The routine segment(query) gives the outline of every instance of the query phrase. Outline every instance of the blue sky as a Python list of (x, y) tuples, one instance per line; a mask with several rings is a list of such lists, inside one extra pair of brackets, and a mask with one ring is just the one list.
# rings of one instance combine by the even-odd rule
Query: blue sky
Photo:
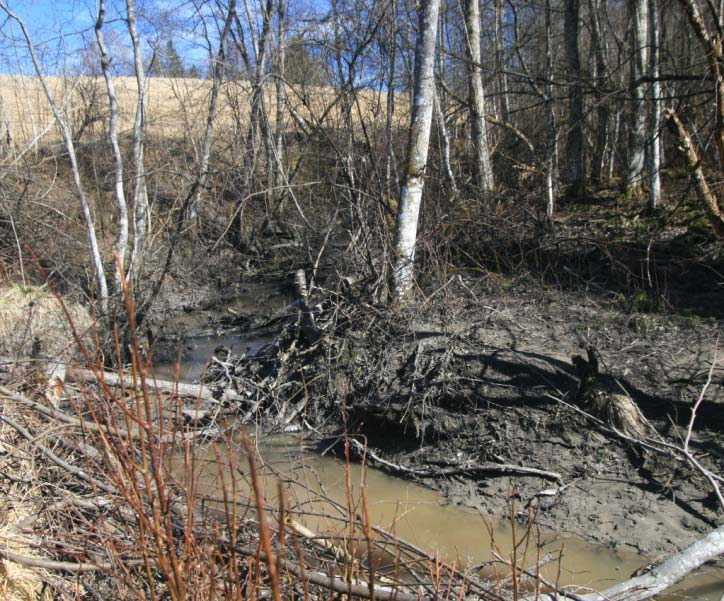
[[(95, 43), (94, 27), (97, 14), (97, 0), (5, 0), (11, 10), (23, 20), (42, 59), (44, 69), (49, 73), (73, 72), (83, 58), (83, 48)], [(140, 18), (139, 23), (144, 51), (150, 54), (152, 40), (163, 46), (167, 38), (172, 37), (187, 66), (191, 63), (205, 64), (207, 55), (193, 34), (176, 33), (164, 35), (163, 28), (173, 29), (174, 22), (190, 16), (190, 4), (182, 0), (135, 0), (140, 14), (147, 8), (154, 26), (159, 26), (161, 31), (148, 36), (149, 24)], [(107, 0), (107, 15), (104, 30), (108, 44), (117, 64), (130, 60), (130, 41), (123, 22), (119, 18), (119, 10), (123, 9), (125, 3), (121, 0)], [(21, 43), (16, 51), (13, 42), (20, 39), (20, 30), (16, 25), (5, 20), (2, 10), (3, 25), (0, 40), (0, 71), (9, 72), (17, 71), (17, 58), (19, 54), (23, 64), (23, 70), (31, 68)]]
[[(45, 69), (49, 72), (66, 70), (72, 66), (84, 44), (83, 37), (93, 33), (95, 7), (93, 0), (5, 0), (10, 9), (22, 19), (30, 33), (34, 46), (41, 57)], [(0, 46), (2, 57), (0, 69), (5, 72), (17, 71), (18, 58), (22, 61), (24, 70), (30, 68), (23, 42), (14, 47), (14, 41), (21, 40), (19, 27), (14, 23), (6, 20), (4, 12), (0, 10), (3, 25)]]
[(93, 25), (93, 14), (96, 9), (93, 2), (82, 0), (6, 0), (8, 5), (18, 16), (22, 18), (28, 28), (39, 43), (47, 42), (61, 31), (71, 36)]
[[(84, 59), (97, 69), (94, 27), (97, 14), (97, 0), (4, 0), (12, 11), (24, 20), (39, 54), (46, 74), (77, 74)], [(167, 40), (172, 39), (186, 67), (195, 64), (203, 73), (209, 60), (208, 52), (199, 22), (198, 15), (194, 13), (192, 0), (135, 0), (138, 14), (147, 16), (138, 21), (145, 55), (150, 57), (153, 46), (164, 49)], [(107, 8), (106, 24), (104, 31), (117, 72), (129, 71), (132, 62), (129, 37), (121, 17), (125, 12), (125, 0), (106, 0)], [(32, 69), (18, 26), (8, 22), (0, 9), (0, 72), (15, 73), (19, 72), (18, 59), (25, 74), (32, 74)], [(328, 0), (290, 0), (290, 24), (301, 28), (312, 27), (318, 37), (322, 26), (313, 17), (328, 10)], [(220, 20), (207, 19), (206, 23), (212, 40), (211, 46), (215, 52), (218, 44), (215, 38), (220, 26)], [(215, 3), (207, 2), (204, 9), (208, 15)], [(262, 0), (250, 0), (252, 11)], [(245, 22), (245, 11), (241, 10), (240, 19)]]

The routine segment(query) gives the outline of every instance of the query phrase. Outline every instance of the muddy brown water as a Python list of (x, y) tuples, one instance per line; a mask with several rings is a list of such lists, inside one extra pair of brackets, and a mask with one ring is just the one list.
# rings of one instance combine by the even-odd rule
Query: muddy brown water
[[(374, 469), (364, 469), (357, 463), (349, 467), (353, 499), (359, 500), (361, 486), (365, 487), (371, 522), (447, 562), (463, 566), (474, 566), (491, 561), (494, 550), (509, 559), (514, 537), (511, 521), (482, 515), (476, 511), (448, 504), (440, 493)], [(561, 585), (573, 584), (600, 590), (630, 577), (633, 572), (650, 562), (650, 558), (621, 549), (615, 550), (588, 542), (574, 535), (540, 531), (540, 553), (533, 544), (527, 554), (527, 565), (535, 564), (536, 555), (549, 560), (542, 568), (542, 576)], [(304, 433), (258, 438), (256, 445), (263, 459), (290, 480), (302, 482), (304, 486), (288, 485), (287, 495), (298, 500), (305, 486), (323, 489), (333, 500), (342, 505), (346, 503), (346, 465), (338, 459), (304, 451)], [(231, 347), (235, 353), (242, 351), (253, 352), (268, 343), (270, 339), (241, 335), (190, 335), (181, 350), (179, 363), (156, 364), (157, 377), (172, 377), (177, 369), (181, 380), (191, 382), (200, 378), (205, 363), (219, 344)], [(694, 598), (719, 601), (724, 592), (724, 569), (706, 566), (678, 585), (666, 598)], [(257, 309), (259, 293), (269, 293), (267, 307), (279, 309), (289, 300), (272, 294), (272, 289), (257, 285), (249, 288), (250, 293), (219, 311), (185, 315), (181, 318), (187, 328), (203, 330), (210, 317)], [(215, 458), (227, 456), (227, 450), (217, 446), (198, 450), (199, 456), (201, 492), (219, 498), (221, 493), (220, 474), (227, 470)], [(302, 520), (305, 526), (317, 532), (330, 532), (340, 527), (319, 516), (306, 515)], [(328, 511), (305, 504), (305, 510), (312, 514)], [(518, 540), (525, 528), (524, 524), (516, 523)], [(270, 491), (276, 491), (276, 484), (268, 482), (264, 485)], [(242, 453), (236, 444), (231, 454)]]

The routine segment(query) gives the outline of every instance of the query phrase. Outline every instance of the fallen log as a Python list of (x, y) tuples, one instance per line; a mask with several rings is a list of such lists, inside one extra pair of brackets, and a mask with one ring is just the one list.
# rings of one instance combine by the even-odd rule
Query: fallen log
[(445, 468), (433, 469), (421, 469), (413, 468), (400, 464), (396, 464), (386, 460), (355, 439), (349, 439), (360, 455), (369, 457), (373, 462), (382, 468), (396, 473), (423, 478), (475, 473), (501, 475), (507, 475), (527, 477), (537, 477), (558, 482), (563, 485), (563, 478), (559, 473), (530, 467), (499, 463), (489, 463), (485, 464), (473, 463), (466, 463)]
[[(220, 394), (202, 384), (189, 384), (156, 379), (147, 377), (144, 381), (145, 386), (158, 391), (183, 397), (187, 397), (205, 401), (230, 402), (236, 401), (249, 402), (248, 398), (244, 395), (229, 389), (224, 389)], [(100, 372), (78, 368), (74, 368), (69, 372), (76, 381), (101, 381), (110, 387), (124, 387), (131, 388), (138, 385), (138, 379), (128, 375), (121, 376), (116, 373), (104, 371)]]

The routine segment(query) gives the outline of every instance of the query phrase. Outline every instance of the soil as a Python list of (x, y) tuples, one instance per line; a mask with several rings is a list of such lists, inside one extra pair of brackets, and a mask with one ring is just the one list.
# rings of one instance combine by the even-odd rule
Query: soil
[[(677, 453), (658, 452), (626, 439), (580, 413), (589, 409), (579, 396), (580, 373), (571, 359), (592, 349), (599, 358), (598, 386), (607, 394), (625, 394), (642, 412), (647, 440), (682, 446), (694, 403), (703, 395), (691, 434), (690, 447), (697, 459), (715, 474), (724, 474), (724, 410), (721, 367), (715, 363), (710, 386), (706, 386), (709, 369), (715, 360), (724, 308), (719, 260), (700, 260), (701, 256), (717, 257), (718, 245), (692, 238), (693, 229), (670, 227), (653, 242), (611, 243), (620, 234), (609, 230), (611, 218), (597, 216), (597, 207), (588, 207), (583, 215), (570, 214), (552, 252), (540, 248), (531, 253), (518, 243), (502, 250), (493, 237), (488, 248), (470, 233), (480, 255), (496, 252), (514, 262), (513, 252), (534, 254), (539, 264), (527, 263), (521, 271), (461, 269), (450, 277), (431, 279), (416, 306), (391, 313), (389, 307), (372, 305), (363, 287), (351, 289), (330, 278), (311, 300), (321, 306), (317, 321), (325, 334), (312, 352), (285, 349), (284, 359), (274, 358), (277, 374), (297, 383), (297, 394), (312, 398), (305, 418), (317, 432), (339, 435), (341, 408), (346, 406), (349, 432), (367, 443), (376, 455), (400, 468), (377, 464), (397, 475), (410, 476), (443, 492), (450, 502), (498, 516), (509, 516), (512, 496), (520, 510), (535, 502), (540, 524), (555, 531), (570, 533), (613, 548), (626, 548), (654, 557), (683, 548), (719, 524), (723, 515), (709, 484)], [(222, 305), (242, 293), (250, 278), (249, 267), (225, 255), (181, 258), (166, 285), (163, 302), (150, 321), (158, 331), (158, 348), (189, 333), (188, 328), (164, 320), (170, 314)], [(531, 476), (502, 475), (480, 465), (509, 464), (559, 473), (560, 481)], [(252, 326), (272, 314), (273, 300), (262, 297), (253, 316), (241, 316)], [(256, 281), (291, 284), (291, 270), (287, 264), (272, 277), (258, 276)], [(607, 230), (590, 234), (596, 223)], [(270, 369), (260, 371), (268, 383)], [(319, 448), (329, 449), (328, 439)]]
[[(451, 502), (498, 516), (509, 516), (512, 496), (522, 513), (530, 501), (538, 507), (538, 523), (554, 531), (570, 533), (615, 549), (634, 550), (652, 558), (681, 549), (716, 526), (722, 514), (707, 482), (680, 457), (644, 449), (580, 414), (575, 408), (587, 410), (576, 397), (580, 376), (571, 358), (593, 348), (599, 357), (600, 387), (612, 393), (625, 393), (637, 404), (646, 420), (646, 437), (680, 445), (686, 434), (691, 408), (703, 390), (716, 349), (720, 329), (717, 320), (682, 316), (670, 311), (638, 313), (618, 294), (603, 296), (518, 283), (502, 290), (498, 281), (493, 289), (458, 276), (439, 299), (389, 317), (380, 308), (354, 306), (366, 315), (335, 322), (334, 334), (326, 338), (324, 351), (305, 368), (308, 381), (315, 370), (326, 377), (326, 386), (308, 389), (318, 400), (316, 414), (310, 408), (308, 418), (317, 428), (330, 433), (339, 427), (339, 409), (344, 400), (349, 414), (349, 432), (367, 443), (377, 456), (402, 467), (427, 473), (414, 479), (441, 491)], [(695, 421), (690, 444), (695, 455), (717, 475), (724, 472), (724, 405), (719, 400), (722, 385), (721, 370), (716, 367)], [(495, 463), (516, 465), (559, 473), (560, 481), (531, 476), (501, 475), (469, 466)], [(378, 463), (380, 467), (398, 475), (411, 475)]]
[[(626, 392), (636, 403), (650, 424), (647, 435), (680, 444), (686, 434), (691, 408), (701, 392), (715, 351), (720, 328), (712, 323), (696, 323), (670, 315), (628, 314), (616, 306), (569, 293), (517, 293), (470, 302), (444, 321), (414, 321), (412, 341), (425, 353), (452, 349), (455, 356), (449, 371), (472, 381), (465, 401), (455, 406), (447, 401), (430, 408), (431, 418), (418, 413), (418, 434), (405, 433), (416, 442), (400, 449), (384, 443), (375, 422), (366, 425), (364, 416), (358, 425), (373, 447), (387, 449), (386, 458), (397, 464), (420, 469), (500, 462), (556, 472), (562, 476), (562, 483), (531, 477), (467, 474), (422, 478), (423, 483), (442, 491), (451, 502), (500, 516), (509, 516), (512, 494), (521, 510), (530, 502), (537, 503), (539, 523), (554, 531), (571, 533), (614, 548), (629, 548), (652, 557), (681, 549), (718, 525), (722, 513), (706, 482), (684, 462), (637, 447), (578, 414), (559, 400), (576, 405), (575, 393), (580, 379), (570, 359), (592, 345), (600, 355), (603, 386), (614, 392)], [(699, 410), (691, 441), (692, 449), (716, 474), (722, 474), (724, 433), (724, 405), (720, 404), (721, 371), (717, 369)]]

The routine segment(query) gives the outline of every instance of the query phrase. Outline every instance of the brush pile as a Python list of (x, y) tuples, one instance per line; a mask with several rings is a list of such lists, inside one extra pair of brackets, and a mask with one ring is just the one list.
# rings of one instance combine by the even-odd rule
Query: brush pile
[[(138, 385), (111, 387), (97, 369), (97, 380), (73, 379), (70, 367), (60, 403), (52, 405), (41, 393), (23, 394), (9, 386), (0, 386), (0, 469), (5, 476), (0, 485), (0, 588), (4, 599), (174, 599), (324, 599), (336, 592), (354, 598), (398, 599), (477, 598), (487, 594), (487, 586), (377, 528), (364, 519), (361, 501), (345, 508), (266, 466), (243, 431), (230, 427), (212, 443), (200, 444), (193, 422), (183, 418), (184, 398), (150, 389), (137, 352), (129, 377)], [(309, 511), (337, 526), (321, 535), (306, 524)]]

